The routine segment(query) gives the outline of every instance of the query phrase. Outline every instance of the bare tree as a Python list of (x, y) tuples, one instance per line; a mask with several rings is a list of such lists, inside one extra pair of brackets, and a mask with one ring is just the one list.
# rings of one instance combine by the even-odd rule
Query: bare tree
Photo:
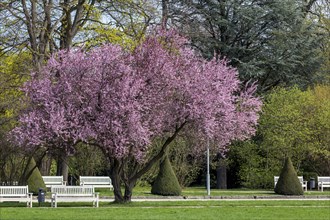
[(32, 55), (34, 64), (37, 69), (41, 67), (42, 63), (55, 51), (59, 49), (70, 48), (72, 45), (73, 39), (81, 28), (84, 26), (90, 17), (95, 1), (96, 0), (44, 0), (40, 1), (34, 0), (8, 0), (0, 3), (1, 8), (0, 15), (1, 19), (5, 21), (2, 25), (6, 28), (5, 34), (9, 37), (5, 39), (4, 44), (9, 49), (15, 48), (17, 50), (19, 46), (29, 49)]

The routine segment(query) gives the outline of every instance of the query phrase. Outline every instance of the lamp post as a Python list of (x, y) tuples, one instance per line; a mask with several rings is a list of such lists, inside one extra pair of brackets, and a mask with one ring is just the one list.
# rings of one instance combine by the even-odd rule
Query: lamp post
[(206, 178), (207, 188), (207, 195), (210, 196), (210, 167), (209, 152), (209, 139), (207, 139), (207, 174)]

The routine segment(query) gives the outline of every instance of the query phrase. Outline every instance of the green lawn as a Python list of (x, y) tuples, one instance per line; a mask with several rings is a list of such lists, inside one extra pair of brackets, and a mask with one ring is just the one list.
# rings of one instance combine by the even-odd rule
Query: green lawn
[(33, 219), (52, 220), (56, 219), (65, 220), (116, 219), (227, 219), (261, 219), (265, 220), (270, 219), (328, 220), (330, 219), (330, 200), (320, 200), (314, 201), (304, 200), (294, 201), (290, 200), (274, 201), (263, 201), (259, 200), (245, 201), (223, 201), (219, 200), (215, 201), (205, 200), (207, 201), (175, 201), (171, 202), (167, 201), (159, 202), (135, 202), (123, 205), (106, 203), (101, 203), (99, 208), (92, 208), (90, 203), (59, 203), (59, 208), (56, 209), (47, 207), (37, 207), (37, 204), (34, 204), (34, 208), (18, 207), (6, 207), (2, 206), (0, 209), (0, 220), (14, 220)]
[[(240, 189), (227, 189), (223, 190), (219, 189), (211, 189), (211, 196), (245, 196), (249, 197), (256, 196), (277, 196), (274, 192), (273, 190), (262, 190)], [(207, 193), (206, 188), (202, 187), (188, 187), (182, 190), (182, 196), (192, 197), (201, 196), (207, 196)], [(162, 197), (153, 195), (150, 193), (151, 189), (150, 187), (135, 187), (133, 190), (133, 198), (136, 197)], [(312, 191), (308, 191), (303, 194), (306, 196), (316, 196), (325, 195), (330, 196), (330, 189), (329, 191), (328, 189), (323, 192), (318, 191), (314, 190)], [(96, 191), (100, 192), (100, 196), (113, 196), (113, 192), (107, 189), (97, 189)]]

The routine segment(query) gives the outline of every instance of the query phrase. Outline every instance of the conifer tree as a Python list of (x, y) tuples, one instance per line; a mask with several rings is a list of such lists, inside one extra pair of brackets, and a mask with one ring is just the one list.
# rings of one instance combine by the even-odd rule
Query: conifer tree
[(31, 172), (32, 168), (33, 170), (30, 176), (28, 177), (27, 182), (29, 189), (29, 191), (33, 193), (34, 194), (38, 194), (39, 188), (46, 189), (46, 187), (39, 170), (34, 159), (32, 157), (28, 165), (27, 172), (25, 173), (29, 174)]
[(160, 169), (157, 177), (152, 187), (151, 192), (153, 194), (161, 195), (166, 196), (179, 196), (181, 193), (181, 188), (177, 178), (174, 172), (170, 163), (170, 161), (167, 155), (166, 155), (162, 162), (160, 164)]
[(275, 193), (283, 195), (303, 195), (303, 190), (300, 182), (297, 176), (297, 174), (293, 166), (290, 158), (288, 157), (285, 162), (284, 166), (282, 170), (278, 181), (275, 187)]

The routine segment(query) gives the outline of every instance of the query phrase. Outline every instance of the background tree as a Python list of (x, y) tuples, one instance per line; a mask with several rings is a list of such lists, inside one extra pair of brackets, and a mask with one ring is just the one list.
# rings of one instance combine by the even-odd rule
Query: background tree
[(329, 162), (330, 158), (329, 137), (330, 127), (329, 115), (330, 107), (329, 103), (330, 97), (329, 85), (315, 87), (306, 91), (302, 91), (297, 88), (286, 89), (282, 88), (274, 91), (265, 98), (263, 109), (259, 122), (258, 134), (252, 141), (246, 142), (237, 142), (233, 144), (229, 152), (228, 156), (230, 164), (232, 179), (236, 180), (237, 185), (252, 188), (273, 188), (273, 176), (278, 175), (284, 162), (283, 159), (286, 155), (291, 155), (293, 164), (299, 175), (304, 175), (305, 180), (306, 179), (320, 175), (328, 175), (330, 171), (330, 166)]
[(0, 33), (0, 39), (3, 52), (10, 51), (26, 51), (27, 48), (32, 55), (34, 66), (39, 69), (49, 57), (55, 52), (61, 49), (67, 49), (78, 44), (83, 44), (88, 46), (99, 43), (104, 40), (114, 42), (124, 41), (118, 38), (130, 38), (130, 40), (140, 39), (143, 35), (151, 19), (153, 11), (152, 6), (145, 1), (126, 0), (106, 1), (84, 0), (57, 0), (59, 1), (47, 0), (40, 1), (34, 0), (17, 0), (13, 1), (5, 0), (0, 2), (0, 19), (3, 21), (0, 26), (4, 29)]
[(323, 29), (324, 33), (327, 37), (327, 38), (324, 43), (322, 49), (322, 55), (324, 59), (324, 61), (321, 67), (318, 76), (322, 79), (320, 80), (328, 84), (330, 83), (330, 8), (328, 3), (327, 5), (325, 1), (324, 4), (321, 4), (318, 9), (321, 12), (317, 13), (318, 17), (317, 18), (324, 28)]
[[(195, 130), (197, 134), (217, 140), (218, 150), (225, 149), (232, 139), (246, 139), (254, 133), (260, 107), (260, 100), (254, 97), (255, 85), (249, 86), (241, 90), (236, 70), (226, 65), (225, 61), (214, 60), (206, 61), (184, 45), (188, 42), (174, 32), (158, 30), (144, 40), (132, 53), (117, 46), (107, 46), (85, 53), (78, 50), (63, 51), (52, 58), (44, 69), (38, 73), (40, 79), (35, 78), (28, 83), (25, 90), (31, 102), (31, 110), (20, 118), (21, 125), (13, 131), (19, 143), (27, 143), (26, 147), (54, 143), (64, 151), (70, 151), (81, 140), (100, 147), (110, 162), (110, 174), (114, 187), (114, 195), (117, 202), (130, 201), (133, 188), (137, 180), (153, 166), (164, 155), (170, 144), (183, 129)], [(161, 138), (163, 143), (159, 152), (151, 158), (145, 157), (151, 146), (151, 141), (155, 138)], [(121, 190), (121, 184), (125, 185), (125, 195)]]
[[(32, 56), (32, 61), (34, 69), (40, 69), (45, 62), (52, 54), (60, 49), (69, 49), (73, 44), (73, 40), (77, 34), (90, 19), (95, 1), (93, 0), (88, 1), (84, 0), (73, 1), (71, 0), (56, 1), (50, 0), (39, 1), (35, 0), (16, 0), (14, 1), (2, 1), (0, 4), (0, 19), (4, 21), (1, 25), (6, 30), (2, 33), (5, 37), (2, 43), (5, 51), (25, 52), (28, 50)], [(67, 180), (68, 167), (66, 166), (67, 156), (62, 154), (58, 163), (62, 169), (57, 173), (63, 175), (65, 180)]]
[(74, 156), (70, 158), (69, 163), (69, 173), (72, 177), (72, 181), (76, 181), (79, 180), (79, 176), (108, 176), (110, 167), (109, 168), (109, 163), (107, 159), (99, 148), (95, 146), (90, 146), (83, 143), (80, 143), (76, 146)]
[(268, 152), (263, 149), (254, 137), (252, 141), (240, 142), (235, 142), (231, 146), (226, 159), (228, 162), (228, 187), (231, 188), (241, 188), (241, 187), (253, 189), (273, 189), (274, 185), (274, 175), (279, 175), (283, 161), (278, 159), (276, 156)]
[(7, 21), (2, 24), (6, 30), (3, 34), (7, 36), (3, 45), (8, 50), (12, 48), (17, 49), (20, 44), (31, 52), (35, 67), (40, 68), (46, 59), (54, 52), (59, 49), (70, 48), (73, 42), (73, 38), (77, 35), (78, 31), (84, 26), (90, 17), (92, 8), (95, 3), (94, 0), (87, 1), (85, 0), (74, 1), (70, 0), (56, 1), (49, 0), (41, 1), (32, 0), (28, 1), (24, 0), (17, 0), (13, 1), (2, 1), (0, 5), (1, 6), (0, 15), (2, 20)]
[(330, 139), (330, 85), (324, 85), (322, 86), (315, 86), (314, 88), (307, 91), (306, 92), (310, 93), (313, 97), (313, 106), (309, 108), (313, 112), (307, 116), (312, 117), (310, 126), (312, 130), (312, 141), (309, 143), (311, 148), (306, 159), (303, 161), (302, 166), (304, 170), (312, 172), (317, 175), (328, 175), (330, 172), (330, 147), (329, 143)]
[(87, 23), (79, 35), (80, 35), (79, 44), (83, 44), (87, 48), (98, 46), (107, 43), (118, 44), (125, 47), (134, 48), (142, 39), (148, 28), (158, 15), (157, 16), (157, 11), (152, 1), (120, 0), (114, 1), (100, 1), (98, 5), (94, 8), (93, 13), (94, 14), (92, 22)]
[[(269, 95), (263, 110), (264, 112), (263, 116), (260, 120), (260, 130), (263, 137), (263, 143), (264, 147), (281, 149), (278, 153), (278, 158), (284, 158), (287, 156), (291, 156), (294, 163), (300, 163), (304, 157), (305, 157), (310, 146), (312, 130), (310, 126), (313, 115), (313, 112), (311, 112), (312, 100), (313, 97), (308, 93), (303, 92), (297, 88), (291, 89), (281, 89)], [(299, 170), (299, 164), (298, 166), (298, 172)]]
[(189, 36), (192, 40), (192, 45), (203, 53), (205, 57), (210, 58), (214, 56), (218, 58), (226, 57), (230, 60), (230, 64), (238, 68), (242, 80), (258, 79), (261, 90), (268, 90), (277, 85), (289, 86), (297, 84), (305, 88), (316, 80), (315, 75), (323, 60), (320, 53), (323, 42), (329, 36), (320, 31), (320, 23), (311, 22), (307, 15), (316, 1), (281, 1), (277, 0), (269, 1), (249, 1), (228, 0), (224, 1), (172, 1), (169, 7), (171, 24), (177, 27)]
[[(198, 140), (195, 140), (194, 135), (188, 132), (184, 132), (179, 135), (175, 140), (173, 140), (169, 147), (168, 156), (171, 164), (179, 183), (182, 188), (190, 186), (198, 177), (199, 173), (203, 170), (203, 166), (205, 165), (205, 154), (196, 153), (192, 149), (198, 142)], [(143, 185), (152, 185), (155, 180), (157, 175), (159, 172), (159, 167), (157, 163), (154, 167), (140, 178), (138, 184)], [(150, 156), (157, 154), (161, 148), (162, 144), (161, 140), (156, 139), (152, 143), (152, 150), (149, 152)]]
[[(109, 2), (105, 1), (85, 0), (62, 0), (58, 1), (48, 0), (41, 1), (33, 0), (21, 0), (9, 1), (5, 0), (0, 2), (0, 17), (1, 21), (0, 41), (2, 46), (1, 50), (1, 54), (5, 54), (9, 52), (16, 53), (21, 55), (28, 54), (32, 57), (32, 66), (36, 69), (40, 69), (52, 54), (61, 49), (68, 49), (74, 46), (79, 45), (88, 48), (99, 45), (106, 42), (112, 42), (127, 46), (133, 47), (138, 40), (141, 39), (149, 23), (152, 9), (145, 1), (123, 0), (113, 1)], [(61, 153), (57, 155), (53, 151), (52, 155), (57, 161), (58, 168), (57, 175), (63, 175), (67, 181), (69, 156)], [(43, 164), (42, 172), (46, 175), (52, 158), (48, 157), (47, 161)], [(67, 151), (58, 151), (58, 153), (63, 152)], [(26, 73), (30, 71), (22, 71)]]
[(14, 145), (8, 141), (7, 134), (16, 124), (19, 113), (24, 106), (20, 101), (23, 94), (19, 89), (28, 78), (28, 75), (23, 73), (28, 72), (32, 66), (30, 56), (28, 53), (23, 53), (19, 56), (13, 53), (8, 53), (5, 55), (0, 56), (0, 168), (0, 176), (1, 182), (5, 182), (7, 184), (13, 184), (19, 180), (22, 173), (23, 165), (27, 165), (24, 161), (23, 150)]

